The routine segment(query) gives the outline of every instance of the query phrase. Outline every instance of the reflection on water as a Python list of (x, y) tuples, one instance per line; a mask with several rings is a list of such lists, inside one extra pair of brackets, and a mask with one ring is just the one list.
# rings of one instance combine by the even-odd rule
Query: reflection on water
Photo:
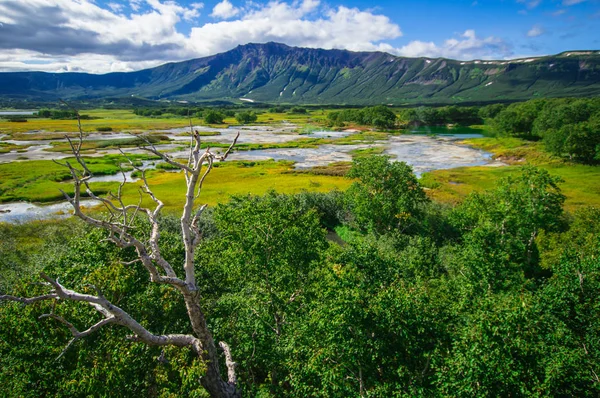
[(491, 154), (484, 151), (466, 146), (460, 145), (456, 142), (465, 139), (482, 137), (478, 134), (454, 134), (450, 135), (430, 137), (431, 136), (414, 135), (396, 136), (390, 138), (388, 147), (384, 152), (399, 161), (404, 161), (413, 167), (415, 174), (420, 175), (425, 172), (434, 170), (461, 167), (485, 165), (491, 161)]
[(227, 159), (234, 160), (247, 160), (256, 161), (273, 159), (276, 160), (286, 160), (296, 162), (295, 167), (300, 169), (321, 166), (325, 166), (333, 162), (348, 161), (352, 161), (351, 151), (359, 149), (365, 149), (374, 146), (367, 144), (359, 144), (355, 145), (322, 145), (317, 148), (281, 148), (234, 152)]

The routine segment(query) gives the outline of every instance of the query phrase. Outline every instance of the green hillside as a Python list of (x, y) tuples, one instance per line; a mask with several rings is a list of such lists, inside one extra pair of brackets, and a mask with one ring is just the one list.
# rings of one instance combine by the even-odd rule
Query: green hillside
[(412, 58), (398, 57), (382, 52), (355, 52), (336, 50), (297, 48), (275, 43), (242, 45), (230, 51), (212, 56), (183, 62), (166, 64), (155, 68), (133, 72), (104, 74), (23, 72), (0, 73), (0, 98), (36, 101), (53, 100), (59, 98), (77, 100), (111, 97), (186, 100), (243, 99), (273, 103), (335, 104), (392, 104), (486, 102), (523, 100), (539, 97), (591, 96), (600, 94), (600, 51), (567, 52), (553, 56), (505, 61), (460, 61), (438, 58)]

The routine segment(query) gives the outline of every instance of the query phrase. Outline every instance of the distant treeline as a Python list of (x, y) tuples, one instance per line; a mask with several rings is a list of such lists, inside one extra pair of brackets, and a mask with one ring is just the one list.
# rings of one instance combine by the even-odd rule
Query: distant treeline
[[(73, 110), (55, 109), (41, 109), (33, 114), (21, 115), (5, 115), (1, 117), (10, 121), (17, 122), (27, 122), (28, 119), (44, 118), (48, 118), (58, 120), (73, 120), (77, 119), (77, 112)], [(80, 113), (80, 118), (84, 120), (92, 119), (87, 115), (81, 115)]]
[(461, 125), (471, 125), (483, 123), (483, 120), (489, 112), (488, 107), (466, 106), (446, 106), (442, 107), (421, 107), (408, 109), (404, 109), (400, 111), (399, 119), (405, 124), (412, 126), (418, 126), (423, 125), (427, 126), (446, 125), (450, 124)]
[(542, 140), (547, 150), (555, 155), (586, 163), (592, 163), (600, 161), (600, 98), (579, 99), (567, 98), (563, 99), (542, 99), (512, 104), (508, 106), (493, 105), (495, 113), (488, 122), (491, 126), (494, 132), (500, 135), (507, 135), (532, 140)]
[[(37, 116), (41, 118), (47, 118), (59, 120), (72, 120), (77, 119), (77, 112), (73, 110), (55, 109), (42, 109), (37, 112)], [(85, 120), (91, 118), (87, 115), (80, 115), (80, 118)]]
[[(133, 112), (137, 115), (148, 117), (175, 116), (194, 117), (203, 118), (208, 110), (220, 113), (226, 117), (234, 117), (238, 113), (250, 112), (245, 106), (236, 108), (228, 107), (175, 107), (153, 108), (149, 107), (145, 108), (134, 108)], [(306, 108), (297, 106), (277, 106), (267, 109), (271, 113), (305, 114), (308, 112)]]
[(341, 127), (348, 123), (355, 123), (361, 125), (367, 125), (379, 128), (394, 128), (397, 123), (397, 117), (391, 109), (385, 106), (381, 105), (380, 106), (361, 108), (363, 109), (347, 109), (339, 111), (330, 112), (327, 117), (330, 126)]
[(166, 108), (134, 108), (133, 113), (139, 116), (152, 117), (157, 117), (166, 115), (181, 116), (199, 117), (203, 117), (203, 113), (204, 109), (200, 107), (168, 107)]
[(455, 124), (456, 125), (467, 125), (482, 124), (485, 117), (496, 111), (492, 108), (488, 107), (470, 107), (448, 106), (433, 108), (435, 107), (424, 107), (405, 109), (400, 109), (397, 116), (388, 106), (381, 105), (373, 107), (367, 107), (360, 109), (346, 109), (332, 112), (328, 114), (328, 122), (331, 127), (342, 127), (348, 123), (352, 123), (371, 126), (379, 128), (388, 128), (425, 125), (430, 126)]

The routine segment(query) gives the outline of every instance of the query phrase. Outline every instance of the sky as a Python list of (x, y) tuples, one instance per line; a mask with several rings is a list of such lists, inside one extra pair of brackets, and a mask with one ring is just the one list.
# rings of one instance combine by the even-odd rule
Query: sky
[(31, 71), (64, 72), (71, 71), (97, 73), (138, 70), (170, 62), (202, 57), (226, 51), (243, 44), (275, 41), (293, 46), (360, 51), (384, 51), (398, 56), (421, 57), (442, 57), (465, 60), (482, 59), (508, 59), (553, 54), (570, 50), (600, 50), (600, 0), (429, 0), (415, 1), (393, 0), (58, 0), (0, 0), (0, 71)]

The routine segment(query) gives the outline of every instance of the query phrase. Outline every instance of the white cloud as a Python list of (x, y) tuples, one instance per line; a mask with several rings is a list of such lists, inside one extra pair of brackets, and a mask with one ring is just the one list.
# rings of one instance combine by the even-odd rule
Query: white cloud
[(118, 3), (111, 2), (106, 5), (113, 11), (113, 12), (118, 13), (122, 11), (124, 7), (123, 5)]
[(527, 9), (533, 9), (537, 7), (541, 2), (541, 0), (517, 0), (518, 4), (519, 3), (525, 4)]
[(236, 19), (224, 20), (193, 27), (185, 35), (179, 28), (181, 21), (191, 21), (193, 26), (203, 7), (202, 2), (184, 5), (172, 0), (128, 0), (130, 14), (118, 7), (102, 6), (95, 0), (0, 0), (0, 70), (35, 70), (54, 71), (79, 70), (99, 73), (104, 72), (134, 70), (167, 62), (201, 57), (225, 51), (241, 44), (275, 41), (294, 46), (361, 51), (382, 51), (409, 56), (445, 57), (463, 59), (507, 57), (510, 53), (509, 48), (501, 39), (494, 37), (477, 37), (474, 31), (468, 30), (458, 37), (449, 39), (440, 44), (431, 42), (413, 41), (398, 49), (388, 42), (403, 36), (400, 27), (386, 16), (369, 10), (340, 6), (334, 8), (315, 0), (273, 0), (266, 4), (247, 2), (243, 7), (237, 8), (227, 0), (218, 4), (228, 3), (233, 9), (213, 7), (212, 13), (225, 18), (237, 9)]
[(545, 30), (539, 25), (535, 25), (527, 32), (527, 36), (530, 37), (536, 37), (540, 36), (545, 33)]
[(274, 41), (296, 46), (327, 48), (337, 48), (353, 50), (376, 50), (389, 51), (393, 50), (393, 46), (380, 42), (387, 39), (394, 39), (402, 35), (399, 26), (391, 22), (388, 17), (357, 9), (341, 6), (336, 9), (329, 9), (315, 19), (310, 17), (319, 8), (319, 2), (314, 0), (305, 0), (300, 3), (288, 3), (280, 1), (273, 1), (264, 7), (250, 10), (240, 19), (207, 24), (192, 29), (189, 44), (198, 54), (211, 54), (229, 49), (237, 45), (252, 42), (263, 42)]
[(143, 0), (131, 0), (129, 1), (130, 7), (131, 9), (136, 12), (141, 8), (141, 3), (142, 5)]
[(403, 56), (414, 57), (440, 57), (465, 60), (480, 59), (491, 59), (506, 58), (512, 54), (508, 45), (501, 39), (491, 36), (484, 38), (477, 37), (475, 30), (467, 30), (457, 38), (452, 38), (444, 41), (443, 45), (438, 45), (433, 42), (413, 41), (397, 50), (396, 53)]
[(231, 18), (235, 16), (240, 12), (239, 8), (233, 6), (232, 3), (227, 0), (224, 0), (219, 3), (215, 5), (211, 14), (210, 15), (214, 18), (223, 19), (227, 19)]
[(587, 1), (585, 0), (563, 0), (562, 3), (565, 6), (570, 6), (578, 4)]

